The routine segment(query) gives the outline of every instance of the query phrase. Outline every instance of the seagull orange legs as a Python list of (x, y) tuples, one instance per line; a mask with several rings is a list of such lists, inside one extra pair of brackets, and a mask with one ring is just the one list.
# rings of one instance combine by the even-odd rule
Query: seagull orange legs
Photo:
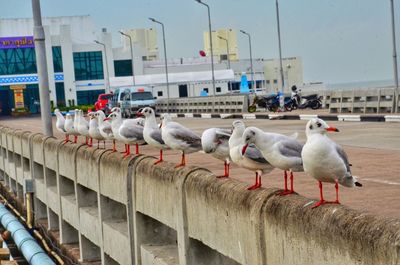
[(284, 171), (284, 191), (278, 194), (282, 196), (288, 195), (294, 193), (294, 188), (293, 179), (294, 181), (293, 173), (294, 172), (290, 171), (290, 190), (288, 189), (287, 176), (287, 171)]
[(163, 151), (164, 150), (160, 149), (160, 155), (159, 160), (158, 160), (153, 164), (156, 165), (160, 163), (163, 162)]
[(175, 166), (175, 168), (181, 167), (186, 165), (185, 157), (185, 153), (183, 152), (182, 151), (181, 163)]
[(230, 165), (230, 164), (225, 161), (224, 164), (224, 175), (220, 176), (217, 176), (217, 178), (227, 178), (229, 177)]
[(260, 174), (257, 172), (256, 171), (255, 184), (249, 187), (248, 190), (254, 190), (260, 188), (262, 186), (261, 179), (261, 174)]
[(335, 201), (325, 201), (323, 195), (323, 189), (322, 182), (320, 181), (318, 181), (320, 192), (320, 201), (317, 202), (311, 207), (314, 208), (318, 207), (324, 204), (340, 204), (339, 199), (339, 190), (338, 183), (339, 182), (335, 181), (336, 199)]
[(116, 152), (117, 151), (116, 148), (116, 143), (114, 138), (113, 143), (113, 147), (112, 152)]

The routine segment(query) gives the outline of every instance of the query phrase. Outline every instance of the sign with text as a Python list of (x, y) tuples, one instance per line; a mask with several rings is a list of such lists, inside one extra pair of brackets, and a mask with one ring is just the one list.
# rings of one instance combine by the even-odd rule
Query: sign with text
[(33, 36), (23, 36), (19, 37), (0, 37), (0, 49), (4, 49), (23, 48), (34, 48), (34, 41)]
[(26, 86), (24, 85), (13, 85), (9, 87), (11, 88), (10, 89), (14, 91), (14, 95), (15, 107), (16, 109), (23, 108), (24, 108), (24, 89), (26, 89)]

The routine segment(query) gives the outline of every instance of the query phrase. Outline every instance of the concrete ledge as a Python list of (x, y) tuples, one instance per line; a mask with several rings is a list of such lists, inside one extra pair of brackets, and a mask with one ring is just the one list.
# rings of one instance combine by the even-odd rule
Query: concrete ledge
[(141, 252), (142, 264), (151, 265), (179, 265), (178, 252), (177, 245), (142, 245), (141, 248)]

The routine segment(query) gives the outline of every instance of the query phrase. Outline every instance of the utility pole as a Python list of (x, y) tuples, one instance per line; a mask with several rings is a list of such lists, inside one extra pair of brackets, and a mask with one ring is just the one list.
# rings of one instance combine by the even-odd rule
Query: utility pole
[(53, 136), (52, 123), (49, 89), (49, 82), (47, 64), (45, 44), (45, 35), (42, 23), (41, 11), (40, 4), (40, 0), (32, 0), (33, 19), (34, 25), (34, 37), (35, 49), (37, 65), (39, 84), (40, 104), (42, 125), (43, 129), (43, 133), (47, 136)]
[(130, 44), (131, 63), (132, 67), (132, 78), (133, 86), (137, 85), (135, 83), (134, 66), (134, 61), (133, 48), (132, 39), (130, 35), (123, 33), (125, 32), (119, 31), (120, 34), (125, 37), (129, 38)]
[(285, 85), (284, 80), (284, 76), (282, 62), (282, 57), (281, 44), (280, 27), (279, 11), (279, 7), (278, 0), (276, 0), (276, 7), (277, 25), (278, 37), (279, 47), (279, 51), (280, 69), (280, 75), (282, 87), (282, 92), (284, 89)]
[(392, 31), (393, 51), (393, 60), (394, 76), (395, 90), (394, 97), (395, 95), (393, 112), (397, 112), (397, 110), (399, 103), (398, 99), (399, 95), (399, 88), (398, 71), (397, 60), (396, 43), (395, 24), (394, 4), (394, 0), (390, 0), (391, 4), (391, 17)]

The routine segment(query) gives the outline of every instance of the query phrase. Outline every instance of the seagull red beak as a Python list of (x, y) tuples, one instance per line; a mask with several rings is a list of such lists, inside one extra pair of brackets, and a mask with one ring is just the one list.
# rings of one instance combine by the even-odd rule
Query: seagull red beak
[(248, 144), (247, 144), (243, 146), (242, 151), (242, 157), (245, 153), (247, 149), (248, 145)]
[(102, 121), (107, 121), (111, 119), (107, 117), (108, 118), (106, 118)]
[(136, 115), (136, 117), (143, 117), (144, 116), (141, 112), (137, 112)]
[(335, 132), (339, 132), (339, 130), (337, 128), (333, 127), (330, 127), (326, 128), (326, 131)]

